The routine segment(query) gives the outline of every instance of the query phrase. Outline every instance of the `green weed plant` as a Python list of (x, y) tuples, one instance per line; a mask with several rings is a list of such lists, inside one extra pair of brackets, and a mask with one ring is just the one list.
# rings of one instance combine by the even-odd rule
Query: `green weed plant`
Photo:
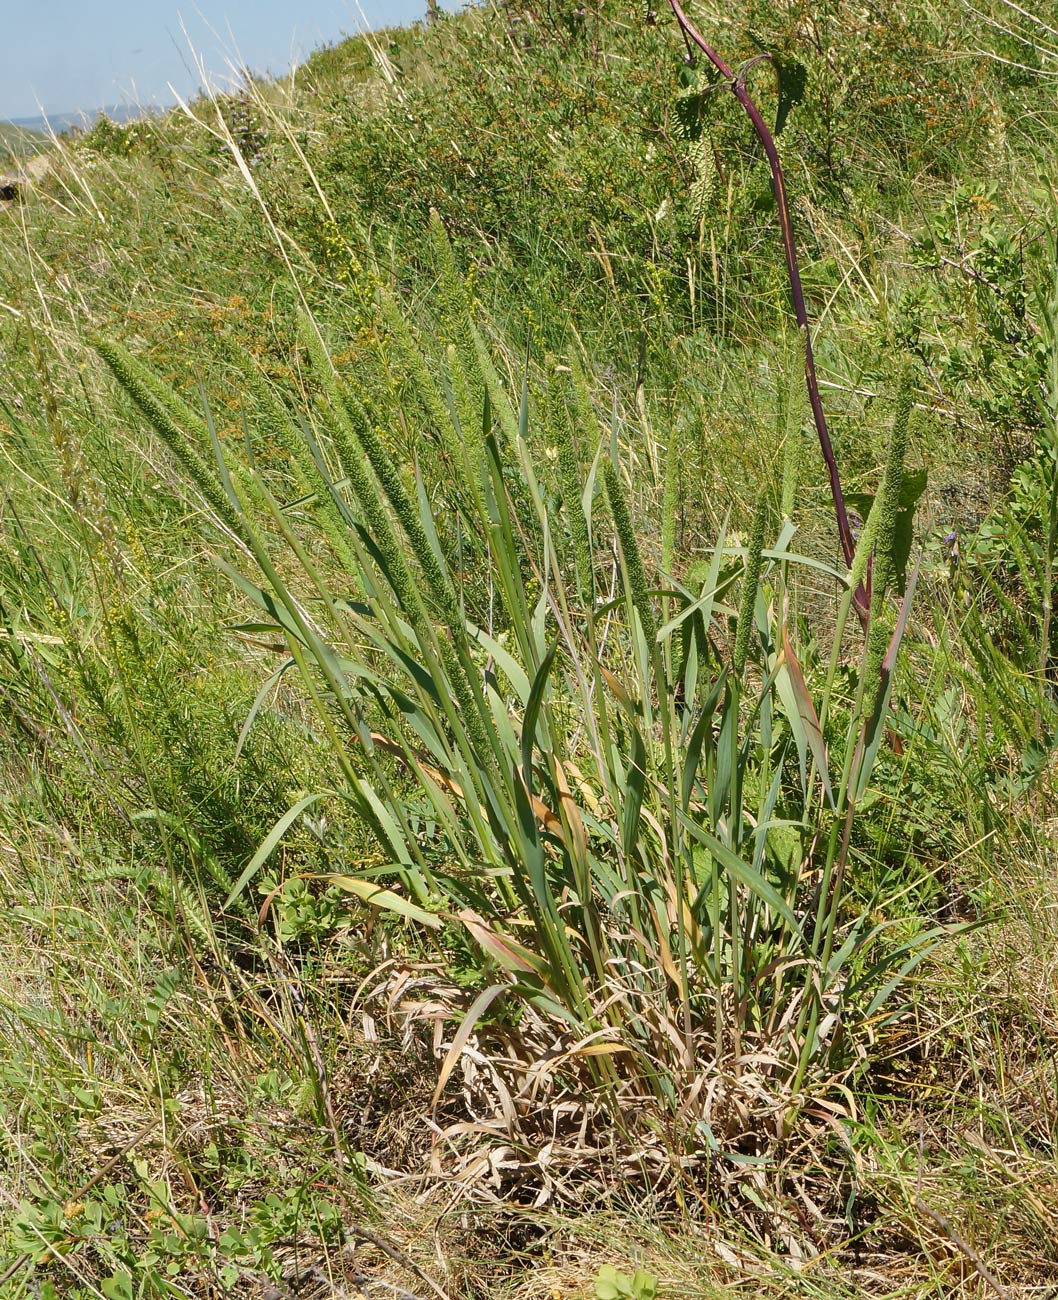
[[(431, 231), (445, 294), (440, 334), (456, 340), (443, 356), (428, 354), (390, 304), (391, 343), (417, 391), (417, 420), (449, 458), (461, 488), (455, 523), (440, 521), (416, 468), (397, 465), (385, 444), (390, 411), (363, 401), (367, 387), (336, 368), (312, 317), (301, 318), (301, 338), (319, 400), (310, 412), (288, 414), (290, 450), (304, 476), (296, 501), (277, 500), (263, 471), (219, 442), (209, 421), (186, 415), (133, 356), (109, 341), (99, 351), (240, 546), (242, 559), (218, 561), (259, 614), (247, 631), (284, 638), (341, 779), (335, 789), (310, 791), (283, 816), (236, 880), (224, 905), (236, 904), (298, 818), (324, 799), (345, 800), (374, 832), (380, 865), (327, 877), (329, 885), (429, 931), (461, 926), (479, 950), (483, 984), (442, 1067), (438, 1093), (485, 1013), (527, 1027), (522, 1074), (542, 1068), (530, 1047), (533, 1037), (561, 1045), (552, 1073), (559, 1088), (585, 1087), (619, 1127), (656, 1126), (677, 1151), (709, 1150), (720, 1116), (709, 1078), (751, 1076), (757, 1101), (747, 1123), (788, 1124), (802, 1095), (844, 1076), (887, 997), (924, 949), (887, 946), (884, 925), (846, 912), (844, 885), (850, 830), (879, 750), (913, 579), (897, 619), (884, 618), (911, 389), (898, 400), (888, 471), (852, 569), (827, 571), (845, 586), (834, 652), (871, 552), (878, 577), (865, 671), (843, 735), (823, 736), (834, 671), (818, 709), (795, 650), (788, 612), (790, 574), (815, 562), (790, 550), (796, 527), (760, 507), (746, 547), (722, 529), (700, 585), (649, 572), (629, 510), (619, 446), (580, 405), (538, 399), (536, 375), (501, 369), (471, 314), (444, 230), (435, 220)], [(479, 545), (483, 570), (470, 587), (452, 562), (451, 529)], [(414, 830), (425, 805), (435, 830), (428, 841)], [(539, 449), (561, 445), (557, 468)], [(212, 435), (213, 467), (202, 443)]]

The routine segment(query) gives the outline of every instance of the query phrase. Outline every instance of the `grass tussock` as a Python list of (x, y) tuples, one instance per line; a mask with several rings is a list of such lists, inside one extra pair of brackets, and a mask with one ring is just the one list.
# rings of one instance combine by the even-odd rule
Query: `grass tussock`
[(254, 82), (171, 115), (54, 141), (48, 175), (0, 217), (0, 890), (0, 1296), (96, 1296), (710, 1297), (737, 1285), (763, 1296), (1039, 1296), (1058, 1287), (1055, 1040), (1053, 571), (1058, 530), (1058, 309), (1051, 168), (1053, 32), (1027, 9), (917, 2), (886, 20), (855, 8), (635, 14), (613, 7), (478, 10), (316, 53), (288, 83)]

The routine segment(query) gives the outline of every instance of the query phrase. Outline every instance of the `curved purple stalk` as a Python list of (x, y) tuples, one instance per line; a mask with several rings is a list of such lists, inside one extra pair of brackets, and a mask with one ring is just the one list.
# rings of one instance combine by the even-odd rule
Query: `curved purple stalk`
[[(803, 333), (805, 352), (805, 377), (809, 400), (823, 457), (826, 464), (836, 517), (839, 537), (846, 564), (851, 566), (855, 548), (837, 464), (829, 434), (816, 376), (807, 309), (801, 280), (791, 217), (782, 168), (773, 136), (744, 84), (744, 72), (737, 76), (687, 17), (678, 0), (668, 0), (689, 48), (691, 41), (702, 51), (723, 77), (748, 116), (764, 149), (770, 168), (796, 321)], [(866, 592), (862, 584), (856, 592), (856, 607), (862, 619), (866, 617), (868, 604)]]

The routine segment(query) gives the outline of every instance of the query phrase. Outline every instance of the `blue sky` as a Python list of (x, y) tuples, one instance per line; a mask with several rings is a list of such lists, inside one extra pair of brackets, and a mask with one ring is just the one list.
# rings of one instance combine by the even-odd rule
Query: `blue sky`
[[(2, 39), (0, 43), (0, 119), (35, 116), (42, 110), (55, 114), (126, 102), (166, 104), (174, 101), (166, 84), (171, 82), (182, 95), (194, 91), (200, 84), (180, 19), (211, 76), (223, 76), (229, 57), (238, 57), (253, 70), (282, 73), (320, 45), (356, 32), (362, 21), (356, 0), (35, 0), (2, 0)], [(371, 28), (410, 23), (425, 13), (425, 0), (360, 0)]]

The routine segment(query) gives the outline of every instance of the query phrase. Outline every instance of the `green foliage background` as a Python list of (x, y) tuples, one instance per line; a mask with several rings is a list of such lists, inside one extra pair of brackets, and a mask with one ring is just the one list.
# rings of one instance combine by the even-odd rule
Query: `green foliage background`
[[(340, 787), (347, 760), (286, 664), (290, 647), (216, 563), (246, 560), (215, 457), (268, 485), (332, 591), (353, 603), (366, 598), (360, 553), (334, 547), (336, 505), (307, 490), (306, 430), (326, 449), (327, 383), (296, 322), (310, 312), (341, 381), (366, 411), (401, 484), (431, 524), (466, 615), (486, 627), (497, 598), (450, 412), (479, 419), (490, 357), (499, 393), (532, 395), (525, 445), (540, 484), (511, 467), (504, 482), (527, 530), (516, 579), (534, 597), (532, 557), (544, 522), (572, 519), (589, 472), (599, 488), (591, 538), (570, 526), (560, 540), (572, 602), (618, 600), (621, 549), (633, 605), (667, 619), (713, 575), (730, 604), (699, 648), (759, 673), (774, 610), (783, 612), (830, 745), (856, 720), (861, 681), (853, 628), (835, 643), (837, 585), (818, 568), (787, 583), (758, 540), (796, 504), (796, 550), (825, 567), (837, 556), (824, 475), (804, 415), (774, 203), (760, 150), (728, 89), (688, 64), (668, 14), (610, 3), (486, 8), (317, 52), (288, 84), (257, 82), (162, 120), (95, 129), (53, 145), (53, 172), (0, 217), (0, 879), (5, 897), (0, 1017), (9, 1047), (0, 1065), (0, 1240), (13, 1265), (1, 1294), (197, 1295), (291, 1279), (290, 1241), (315, 1244), (331, 1263), (366, 1222), (401, 1250), (371, 1261), (414, 1288), (436, 1261), (407, 1224), (431, 1221), (395, 1178), (428, 1165), (427, 1141), (408, 1116), (466, 1122), (456, 1085), (432, 1098), (440, 1062), (429, 1030), (380, 1023), (373, 972), (430, 969), (445, 1044), (499, 968), (455, 926), (441, 940), (325, 881), (381, 865), (362, 813), (335, 797), (293, 819), (242, 895), (224, 907), (280, 817), (312, 792)], [(904, 367), (918, 367), (903, 484), (923, 487), (910, 546), (921, 575), (884, 743), (850, 838), (843, 926), (885, 924), (897, 949), (943, 924), (989, 923), (932, 953), (903, 991), (903, 1018), (864, 1030), (854, 1093), (819, 1091), (805, 1141), (754, 1147), (736, 1121), (711, 1133), (697, 1211), (680, 1191), (651, 1203), (645, 1172), (569, 1158), (560, 1190), (544, 1174), (495, 1174), (503, 1212), (468, 1209), (478, 1246), (439, 1226), (450, 1294), (590, 1294), (600, 1284), (706, 1296), (742, 1250), (768, 1262), (766, 1287), (791, 1294), (789, 1259), (817, 1253), (823, 1292), (840, 1294), (858, 1240), (877, 1250), (893, 1287), (946, 1295), (955, 1260), (978, 1282), (989, 1265), (1007, 1282), (1055, 1277), (1055, 1047), (1053, 569), (1058, 534), (1053, 22), (1005, 4), (861, 6), (830, 0), (694, 13), (735, 69), (766, 52), (782, 65), (785, 95), (763, 62), (745, 75), (780, 134), (824, 392), (846, 488), (869, 524)], [(119, 340), (148, 368), (186, 442), (168, 443), (106, 374), (92, 341)], [(418, 852), (435, 868), (452, 852), (435, 810), (406, 787), (406, 767), (384, 754), (378, 768), (402, 793)], [(531, 1026), (495, 1003), (476, 1030), (484, 1055), (505, 1060)], [(769, 837), (769, 866), (794, 899), (805, 843), (791, 830)], [(627, 1217), (608, 1233), (577, 1211), (603, 1193), (623, 1198)], [(701, 1277), (696, 1214), (727, 1242)], [(288, 553), (277, 575), (300, 599), (317, 600)], [(452, 240), (447, 269), (428, 233), (433, 211)], [(529, 1214), (535, 1196), (566, 1206), (557, 1226)], [(692, 651), (673, 636), (665, 671), (673, 681)], [(787, 805), (803, 796), (794, 764), (781, 790)], [(796, 1181), (819, 1215), (789, 1210)], [(416, 356), (441, 405), (424, 407)]]

